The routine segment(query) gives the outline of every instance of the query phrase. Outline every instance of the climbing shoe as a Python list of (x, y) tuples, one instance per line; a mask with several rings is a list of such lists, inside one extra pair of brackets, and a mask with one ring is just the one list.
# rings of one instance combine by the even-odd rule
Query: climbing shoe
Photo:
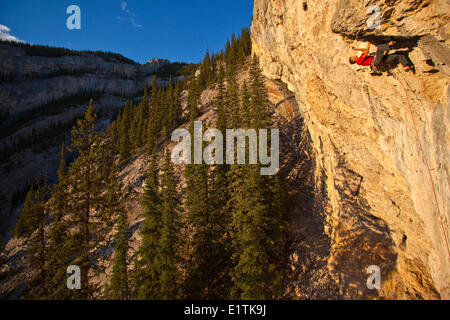
[(413, 72), (411, 73), (416, 74), (416, 72), (414, 64), (409, 64), (411, 65), (407, 65), (404, 69), (404, 72)]
[(395, 41), (391, 41), (390, 40), (389, 45), (390, 50), (394, 50), (394, 46), (396, 42)]

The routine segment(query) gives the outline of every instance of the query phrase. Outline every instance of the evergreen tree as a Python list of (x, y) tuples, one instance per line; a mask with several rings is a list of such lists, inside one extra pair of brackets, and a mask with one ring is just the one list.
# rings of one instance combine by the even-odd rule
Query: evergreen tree
[(249, 128), (251, 125), (251, 97), (249, 89), (245, 80), (242, 89), (242, 97), (241, 102), (240, 111), (242, 122), (242, 126), (245, 128)]
[(128, 102), (125, 106), (121, 121), (120, 130), (120, 151), (119, 149), (120, 157), (120, 161), (125, 161), (131, 156), (132, 148), (130, 133), (132, 127), (131, 124), (131, 104)]
[(270, 114), (268, 108), (268, 93), (264, 83), (264, 78), (261, 71), (259, 67), (259, 59), (254, 55), (251, 65), (250, 70), (250, 91), (251, 101), (250, 105), (251, 127), (258, 130), (258, 129), (267, 128), (270, 126)]
[(246, 171), (245, 183), (245, 188), (241, 188), (240, 192), (235, 194), (235, 199), (233, 210), (234, 251), (233, 258), (235, 266), (231, 274), (234, 285), (232, 292), (232, 296), (236, 298), (247, 299), (270, 299), (274, 297), (280, 276), (276, 265), (270, 262), (269, 251), (266, 246), (272, 244), (273, 239), (269, 238), (271, 226), (270, 215), (270, 210), (267, 199), (264, 196), (264, 180), (260, 173), (258, 165), (249, 165)]
[(31, 278), (26, 280), (27, 288), (27, 292), (24, 297), (27, 299), (44, 299), (48, 294), (48, 284), (50, 275), (45, 268), (47, 259), (46, 238), (46, 229), (47, 210), (46, 206), (47, 196), (47, 186), (38, 182), (35, 190), (30, 191), (31, 199), (28, 204), (27, 210), (31, 210), (27, 213), (34, 216), (29, 221), (35, 222), (34, 229), (36, 231), (27, 230), (32, 233), (24, 234), (22, 235), (28, 237), (26, 242), (28, 246), (27, 252), (28, 258), (27, 258), (29, 266), (33, 272)]
[(162, 106), (163, 104), (162, 109), (167, 111), (163, 113), (163, 118), (161, 135), (164, 139), (168, 138), (168, 136), (169, 130), (173, 128), (175, 109), (173, 88), (172, 84), (172, 80), (170, 77), (168, 89), (164, 91)]
[(110, 299), (121, 300), (128, 300), (130, 296), (128, 277), (128, 253), (129, 247), (127, 214), (121, 199), (121, 186), (118, 180), (116, 169), (114, 165), (111, 171), (107, 191), (106, 208), (109, 212), (108, 217), (117, 214), (119, 215), (116, 228), (114, 256), (113, 263), (111, 281), (105, 293), (106, 297)]
[(173, 128), (177, 127), (182, 121), (183, 119), (183, 111), (180, 99), (181, 97), (182, 85), (181, 87), (180, 82), (177, 82), (175, 86), (174, 93), (174, 121), (172, 125)]
[(119, 151), (117, 147), (117, 143), (119, 134), (117, 132), (117, 123), (115, 120), (105, 131), (101, 136), (101, 141), (100, 145), (101, 149), (99, 162), (100, 172), (101, 177), (108, 177), (115, 162), (115, 158)]
[(110, 222), (104, 214), (103, 216), (101, 191), (103, 187), (102, 177), (99, 173), (98, 159), (101, 152), (99, 138), (95, 131), (95, 122), (97, 118), (94, 109), (92, 99), (83, 119), (78, 120), (77, 125), (72, 131), (72, 145), (70, 150), (78, 153), (80, 155), (72, 165), (70, 171), (71, 199), (72, 206), (70, 209), (71, 217), (70, 222), (75, 229), (70, 242), (71, 247), (77, 254), (77, 258), (71, 263), (81, 268), (81, 290), (77, 290), (74, 294), (78, 298), (86, 299), (93, 296), (95, 289), (89, 280), (90, 272), (93, 266), (90, 259), (94, 259), (90, 251), (94, 248), (98, 249), (101, 243), (107, 240), (105, 236), (109, 230), (107, 226)]
[[(269, 299), (278, 296), (281, 280), (280, 265), (283, 259), (281, 253), (284, 211), (282, 204), (281, 185), (279, 179), (260, 175), (260, 165), (247, 165), (239, 167), (232, 165), (229, 173), (230, 197), (229, 205), (232, 212), (232, 222), (230, 230), (233, 246), (233, 262), (234, 266), (231, 275), (233, 283), (232, 296), (236, 298), (249, 299)], [(268, 110), (267, 91), (258, 64), (258, 60), (254, 58), (250, 72), (250, 91), (243, 85), (242, 108), (250, 102), (250, 113), (241, 108), (242, 117), (248, 121), (245, 125), (257, 129), (268, 129), (271, 124), (270, 114)]]
[(199, 84), (201, 89), (206, 89), (212, 82), (212, 66), (209, 51), (207, 51), (200, 67)]
[[(226, 204), (229, 199), (227, 181), (227, 173), (229, 169), (228, 165), (226, 165), (224, 159), (222, 159), (223, 165), (217, 165), (213, 168), (211, 176), (213, 198), (213, 207), (223, 216), (225, 213)], [(225, 95), (224, 72), (223, 67), (220, 66), (218, 77), (218, 83), (217, 87), (218, 93), (216, 100), (217, 110), (216, 108), (217, 115), (216, 128), (224, 134), (224, 139), (227, 137), (225, 136), (228, 122), (226, 108)]]
[(188, 264), (188, 280), (186, 286), (186, 291), (189, 298), (198, 299), (205, 299), (211, 289), (211, 282), (215, 279), (210, 279), (208, 270), (211, 266), (209, 263), (211, 253), (212, 229), (211, 225), (215, 222), (212, 215), (209, 199), (208, 188), (208, 167), (204, 164), (190, 164), (186, 166), (185, 174), (186, 186), (186, 196), (185, 207), (187, 211), (188, 222), (195, 230), (191, 243), (192, 247), (192, 252)]
[[(230, 268), (231, 252), (230, 240), (228, 231), (231, 220), (230, 210), (227, 207), (230, 195), (229, 191), (228, 180), (229, 165), (225, 164), (216, 164), (212, 169), (210, 174), (209, 185), (211, 214), (214, 219), (211, 219), (211, 225), (214, 229), (215, 242), (212, 251), (210, 263), (210, 268), (216, 272), (216, 279), (213, 284), (210, 296), (216, 298), (222, 298), (227, 296), (227, 292), (231, 284), (229, 274)], [(226, 138), (225, 133), (227, 128), (227, 117), (225, 101), (225, 97), (224, 72), (222, 64), (218, 72), (218, 86), (217, 84), (218, 93), (216, 101), (217, 109), (217, 117), (216, 128), (222, 132)]]
[(147, 132), (147, 146), (151, 151), (156, 145), (159, 131), (158, 126), (158, 118), (159, 108), (157, 99), (158, 93), (158, 80), (155, 74), (152, 81), (152, 91), (151, 100), (149, 104)]
[(15, 228), (15, 235), (20, 238), (21, 237), (27, 237), (31, 235), (35, 231), (39, 221), (39, 215), (37, 212), (36, 197), (33, 185), (27, 194), (24, 205), (23, 209), (19, 212), (19, 216)]
[(227, 111), (228, 122), (227, 124), (232, 128), (240, 128), (241, 120), (240, 105), (240, 101), (239, 94), (240, 96), (239, 87), (236, 77), (236, 70), (233, 66), (228, 69), (227, 82), (227, 86), (225, 98), (225, 107)]
[(158, 166), (156, 156), (156, 148), (153, 152), (150, 166), (145, 183), (144, 191), (144, 195), (141, 203), (144, 208), (144, 220), (140, 232), (142, 239), (142, 244), (137, 255), (138, 259), (136, 263), (136, 275), (134, 280), (137, 299), (147, 299), (151, 300), (160, 298), (160, 272), (158, 264), (158, 259), (160, 255), (159, 245), (160, 243), (162, 223), (161, 208), (161, 197), (159, 189), (158, 172)]
[(146, 87), (144, 90), (144, 94), (142, 104), (142, 119), (139, 130), (141, 134), (140, 143), (141, 141), (141, 146), (143, 146), (147, 144), (147, 134), (148, 122), (149, 114), (148, 116), (149, 106), (149, 102), (148, 91)]
[(136, 150), (142, 146), (142, 134), (144, 122), (144, 112), (145, 108), (143, 103), (140, 103), (136, 108), (136, 115), (134, 129), (135, 127), (134, 138), (134, 149)]
[(247, 28), (243, 28), (241, 31), (241, 46), (243, 49), (245, 56), (249, 56), (251, 53), (251, 36), (250, 32)]
[(180, 297), (180, 274), (178, 269), (180, 261), (178, 250), (180, 242), (179, 238), (180, 222), (179, 211), (180, 213), (180, 205), (176, 188), (177, 181), (173, 169), (168, 148), (167, 147), (166, 151), (161, 182), (161, 194), (162, 202), (161, 211), (162, 221), (161, 235), (159, 242), (159, 246), (160, 254), (156, 262), (160, 272), (160, 299), (176, 299)]
[(58, 178), (58, 183), (52, 188), (52, 223), (48, 235), (48, 251), (46, 264), (46, 268), (52, 276), (50, 280), (49, 289), (49, 299), (70, 299), (71, 293), (66, 286), (66, 275), (67, 263), (70, 259), (71, 251), (67, 245), (68, 237), (68, 226), (65, 219), (69, 213), (69, 200), (68, 179), (66, 163), (64, 158), (65, 150), (64, 142), (61, 148), (60, 161), (60, 165), (57, 172)]
[(218, 75), (218, 79), (217, 88), (218, 92), (216, 100), (217, 110), (216, 108), (217, 116), (217, 120), (216, 125), (217, 129), (224, 133), (225, 131), (226, 133), (227, 125), (227, 117), (225, 99), (225, 73), (222, 65), (220, 65)]
[(194, 71), (191, 75), (189, 84), (188, 95), (188, 104), (187, 108), (189, 113), (189, 121), (195, 121), (197, 118), (199, 114), (198, 106), (200, 102), (201, 92), (201, 85), (199, 80), (195, 78), (195, 76)]

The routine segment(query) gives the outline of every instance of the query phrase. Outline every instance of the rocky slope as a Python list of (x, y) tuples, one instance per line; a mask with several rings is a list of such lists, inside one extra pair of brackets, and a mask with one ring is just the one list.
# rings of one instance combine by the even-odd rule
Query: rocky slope
[[(448, 244), (450, 209), (449, 182), (450, 74), (450, 5), (448, 0), (379, 0), (367, 1), (345, 0), (304, 1), (294, 0), (255, 0), (252, 28), (253, 52), (259, 56), (264, 73), (268, 78), (282, 80), (294, 93), (311, 138), (314, 157), (314, 206), (302, 219), (306, 222), (314, 216), (314, 212), (320, 212), (325, 233), (304, 224), (297, 234), (305, 236), (292, 258), (299, 262), (297, 279), (293, 279), (292, 290), (297, 297), (330, 297), (334, 294), (329, 285), (319, 286), (320, 282), (330, 278), (338, 289), (336, 298), (450, 298), (450, 254)], [(399, 47), (406, 47), (417, 68), (417, 74), (405, 73), (400, 66), (392, 71), (395, 76), (372, 76), (369, 69), (349, 64), (348, 57), (357, 54), (351, 46), (364, 46), (361, 42), (369, 40), (376, 44), (395, 38)], [(377, 264), (381, 269), (381, 290), (368, 290), (366, 284), (366, 267)], [(370, 16), (366, 11), (371, 4), (378, 5), (381, 13), (381, 29), (368, 30), (365, 22)], [(318, 285), (311, 291), (310, 281)]]

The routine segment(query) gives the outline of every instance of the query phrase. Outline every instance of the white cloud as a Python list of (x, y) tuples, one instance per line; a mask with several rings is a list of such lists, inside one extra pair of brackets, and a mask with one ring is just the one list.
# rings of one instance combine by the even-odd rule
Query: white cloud
[(8, 33), (10, 32), (10, 28), (9, 28), (6, 26), (0, 24), (0, 31), (4, 31), (4, 32)]
[(131, 18), (131, 22), (134, 27), (138, 27), (139, 28), (143, 26), (141, 24), (137, 24), (135, 20), (135, 18)]
[(25, 41), (21, 40), (14, 36), (10, 34), (11, 29), (8, 27), (4, 25), (0, 24), (0, 40), (4, 40), (18, 42), (23, 42)]
[(130, 21), (132, 26), (138, 28), (142, 27), (142, 25), (137, 23), (136, 20), (136, 14), (127, 8), (127, 3), (126, 1), (122, 1), (121, 4), (121, 11), (123, 11), (125, 16), (118, 16), (117, 19), (121, 21)]

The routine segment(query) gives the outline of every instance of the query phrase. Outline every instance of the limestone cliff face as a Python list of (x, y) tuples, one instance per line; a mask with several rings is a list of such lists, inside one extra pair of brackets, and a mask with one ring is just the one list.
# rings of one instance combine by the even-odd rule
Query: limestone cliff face
[[(446, 0), (393, 0), (358, 1), (354, 0), (255, 0), (252, 28), (253, 50), (260, 57), (261, 67), (268, 78), (282, 80), (295, 95), (311, 137), (314, 154), (315, 205), (309, 215), (321, 216), (324, 222), (324, 235), (326, 268), (317, 279), (330, 277), (339, 289), (339, 297), (432, 298), (450, 298), (450, 258), (448, 244), (450, 209), (449, 175), (450, 85), (449, 73), (450, 45), (450, 3)], [(359, 41), (370, 40), (376, 44), (387, 39), (396, 39), (401, 44), (412, 49), (409, 55), (416, 65), (417, 74), (403, 72), (402, 67), (394, 68), (395, 76), (372, 76), (369, 69), (349, 64), (348, 57), (357, 54), (351, 46), (364, 46)], [(382, 290), (368, 290), (366, 284), (366, 267), (377, 264), (381, 269)], [(373, 3), (381, 9), (381, 29), (367, 29), (366, 22), (370, 15), (365, 11)], [(293, 281), (294, 294), (300, 298), (307, 289), (303, 286), (304, 276), (301, 271)], [(304, 256), (306, 250), (315, 251), (314, 246), (306, 245), (293, 254), (294, 258)], [(315, 295), (321, 297), (331, 297), (324, 291)]]
[(105, 59), (104, 57), (88, 53), (80, 55), (55, 57), (29, 56), (23, 48), (7, 44), (0, 44), (0, 70), (5, 73), (13, 75), (15, 81), (0, 84), (0, 111), (7, 111), (10, 115), (30, 109), (37, 105), (46, 103), (51, 99), (58, 99), (67, 95), (76, 93), (82, 90), (100, 91), (104, 93), (125, 96), (132, 96), (138, 91), (150, 86), (154, 72), (168, 64), (169, 60), (153, 59), (146, 64), (134, 64)]

